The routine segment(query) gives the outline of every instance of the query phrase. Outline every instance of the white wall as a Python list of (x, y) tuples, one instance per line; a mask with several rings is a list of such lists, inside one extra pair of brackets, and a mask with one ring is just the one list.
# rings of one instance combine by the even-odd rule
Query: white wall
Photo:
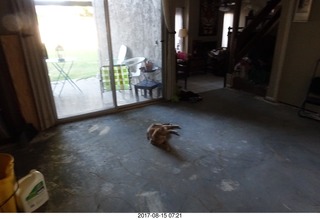
[[(296, 106), (300, 106), (305, 96), (316, 62), (320, 57), (320, 7), (320, 1), (314, 0), (313, 3), (310, 16), (308, 22), (300, 23), (292, 22), (289, 32), (287, 42), (287, 47), (283, 64), (282, 75), (280, 82), (278, 97), (279, 101)], [(292, 0), (285, 0), (290, 1)]]

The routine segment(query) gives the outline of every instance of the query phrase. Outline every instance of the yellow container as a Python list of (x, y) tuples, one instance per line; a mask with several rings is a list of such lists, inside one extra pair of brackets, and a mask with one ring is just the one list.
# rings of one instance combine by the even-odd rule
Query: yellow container
[(4, 153), (0, 153), (0, 212), (17, 212), (17, 210), (15, 198), (14, 194), (15, 192), (15, 185), (16, 183), (14, 171), (14, 157), (9, 154)]

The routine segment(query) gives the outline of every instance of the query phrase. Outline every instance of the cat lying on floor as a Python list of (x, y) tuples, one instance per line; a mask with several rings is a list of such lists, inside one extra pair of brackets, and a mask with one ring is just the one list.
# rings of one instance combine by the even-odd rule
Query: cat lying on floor
[(168, 123), (154, 123), (150, 125), (147, 130), (147, 138), (150, 142), (150, 143), (154, 145), (165, 149), (168, 151), (170, 150), (170, 147), (168, 143), (168, 139), (170, 138), (170, 134), (174, 134), (179, 136), (178, 132), (175, 130), (173, 129), (180, 129), (180, 127), (181, 126)]

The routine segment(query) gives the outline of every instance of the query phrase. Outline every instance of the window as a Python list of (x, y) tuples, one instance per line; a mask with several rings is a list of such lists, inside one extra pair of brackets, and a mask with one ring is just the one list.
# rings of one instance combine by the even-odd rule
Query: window
[(223, 25), (222, 38), (221, 47), (227, 47), (228, 45), (228, 28), (233, 26), (233, 13), (226, 13), (224, 14)]
[(88, 0), (34, 0), (35, 4), (38, 5), (56, 5), (73, 6), (92, 6), (92, 1)]
[(179, 30), (183, 28), (183, 8), (176, 8), (175, 17), (175, 33), (176, 31), (175, 38), (175, 47), (177, 51), (181, 49), (180, 44), (181, 46), (181, 40), (179, 36), (178, 37)]

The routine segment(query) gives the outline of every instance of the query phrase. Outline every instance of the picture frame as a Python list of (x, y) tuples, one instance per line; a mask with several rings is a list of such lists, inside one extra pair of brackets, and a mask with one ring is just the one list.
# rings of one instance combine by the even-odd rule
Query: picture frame
[(218, 24), (219, 12), (218, 7), (219, 9), (219, 0), (200, 0), (200, 5), (199, 24), (199, 35), (202, 36), (215, 36), (217, 33)]
[(297, 0), (296, 4), (295, 13), (293, 18), (293, 22), (307, 22), (309, 20), (310, 10), (311, 12), (312, 1), (314, 0)]

